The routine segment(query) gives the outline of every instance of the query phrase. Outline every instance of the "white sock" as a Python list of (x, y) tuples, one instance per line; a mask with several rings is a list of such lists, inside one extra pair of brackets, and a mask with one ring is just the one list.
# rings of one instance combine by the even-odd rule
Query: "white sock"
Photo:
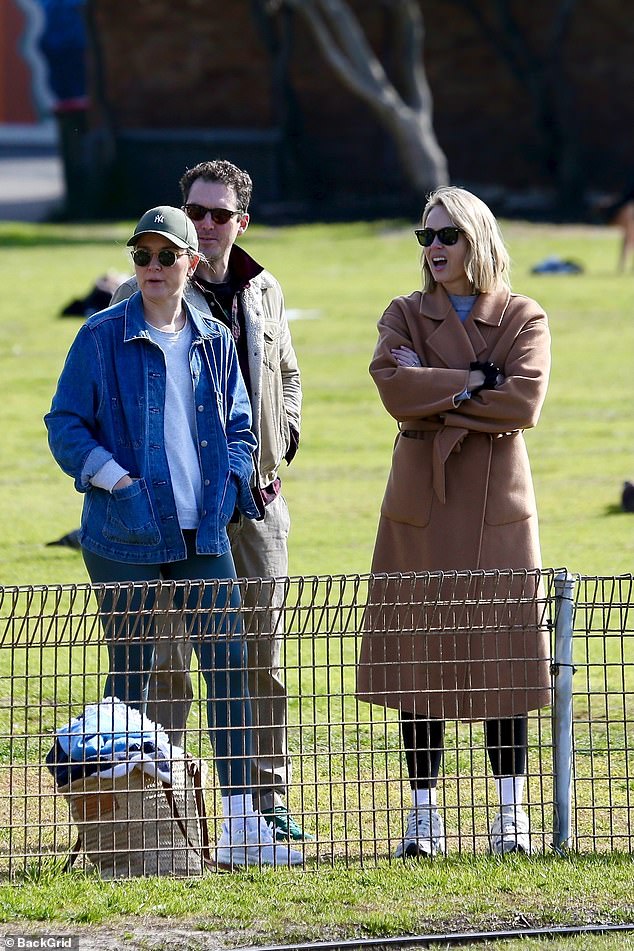
[(429, 788), (417, 788), (411, 790), (413, 809), (419, 809), (428, 808), (437, 804), (437, 792), (436, 787), (431, 787)]
[(222, 796), (222, 811), (225, 819), (232, 829), (243, 829), (245, 825), (245, 818), (251, 817), (254, 813), (253, 798), (251, 793), (244, 793), (228, 796)]
[(522, 806), (526, 776), (524, 775), (512, 776), (496, 777), (495, 782), (501, 808), (518, 808)]

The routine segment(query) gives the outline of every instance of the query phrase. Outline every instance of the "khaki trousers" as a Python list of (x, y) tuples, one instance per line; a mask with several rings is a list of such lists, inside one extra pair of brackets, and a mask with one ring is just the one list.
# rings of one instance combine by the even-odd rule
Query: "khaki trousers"
[[(287, 717), (288, 699), (281, 669), (284, 632), (282, 611), (284, 592), (282, 584), (248, 584), (243, 601), (243, 620), (248, 649), (249, 683), (253, 722), (252, 784), (255, 808), (268, 809), (273, 806), (274, 794), (285, 795), (291, 779), (291, 766), (287, 748)], [(182, 630), (172, 628), (173, 623), (166, 614), (163, 619), (157, 619), (157, 642), (147, 695), (146, 714), (162, 725), (175, 745), (182, 745), (187, 721), (193, 700), (193, 688), (189, 670), (193, 646)], [(270, 579), (288, 576), (288, 539), (290, 520), (286, 501), (281, 494), (265, 508), (265, 518), (259, 522), (243, 518), (227, 527), (238, 578)]]

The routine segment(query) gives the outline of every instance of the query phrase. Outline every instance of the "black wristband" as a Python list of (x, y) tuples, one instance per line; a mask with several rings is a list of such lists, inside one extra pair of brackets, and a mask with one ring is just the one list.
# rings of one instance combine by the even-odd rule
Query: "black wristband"
[(485, 389), (493, 389), (496, 385), (498, 376), (502, 374), (499, 367), (490, 362), (474, 361), (470, 363), (470, 371), (477, 370), (482, 372), (485, 378), (483, 383), (471, 390), (471, 394), (476, 394)]

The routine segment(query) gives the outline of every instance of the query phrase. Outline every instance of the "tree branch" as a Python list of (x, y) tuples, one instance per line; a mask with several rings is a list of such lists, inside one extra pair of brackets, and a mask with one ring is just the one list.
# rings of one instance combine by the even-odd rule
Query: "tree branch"
[(383, 65), (373, 50), (357, 18), (346, 0), (265, 0), (269, 12), (279, 11), (284, 4), (303, 16), (324, 58), (344, 85), (365, 101), (394, 139), (411, 183), (421, 192), (449, 180), (446, 159), (435, 137), (432, 122), (432, 99), (425, 75), (422, 56), (423, 22), (417, 0), (380, 0), (394, 11), (403, 96), (390, 80)]
[(431, 96), (423, 65), (424, 26), (420, 8), (416, 0), (388, 0), (386, 5), (393, 14), (393, 25), (395, 40), (395, 49), (394, 68), (397, 73), (403, 97), (408, 104), (416, 110), (428, 107)]
[(305, 18), (314, 34), (323, 55), (342, 81), (366, 101), (374, 101), (377, 96), (384, 97), (389, 80), (366, 39), (357, 19), (346, 4), (338, 0), (282, 0), (289, 6), (293, 7)]

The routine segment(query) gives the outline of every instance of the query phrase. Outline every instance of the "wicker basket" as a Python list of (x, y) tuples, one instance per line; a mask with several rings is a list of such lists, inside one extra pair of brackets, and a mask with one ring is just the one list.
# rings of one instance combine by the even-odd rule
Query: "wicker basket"
[(78, 838), (68, 863), (70, 867), (81, 848), (105, 879), (144, 876), (199, 876), (208, 864), (208, 836), (203, 794), (205, 765), (187, 756), (172, 761), (172, 785), (153, 779), (137, 767), (117, 779), (104, 779), (98, 773), (57, 788), (69, 803), (72, 817), (78, 828)]

